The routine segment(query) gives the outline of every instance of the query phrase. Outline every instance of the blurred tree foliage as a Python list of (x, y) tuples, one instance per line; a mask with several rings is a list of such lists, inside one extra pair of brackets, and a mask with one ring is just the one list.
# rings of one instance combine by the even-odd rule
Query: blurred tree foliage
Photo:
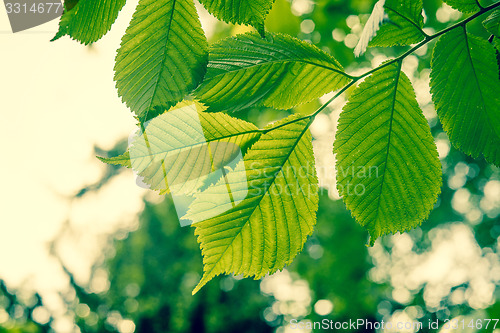
[(51, 331), (52, 318), (44, 318), (44, 323), (37, 322), (34, 318), (34, 312), (38, 310), (46, 312), (43, 308), (43, 301), (38, 293), (24, 297), (26, 293), (22, 293), (17, 290), (12, 290), (8, 288), (3, 280), (0, 280), (0, 333), (43, 333)]

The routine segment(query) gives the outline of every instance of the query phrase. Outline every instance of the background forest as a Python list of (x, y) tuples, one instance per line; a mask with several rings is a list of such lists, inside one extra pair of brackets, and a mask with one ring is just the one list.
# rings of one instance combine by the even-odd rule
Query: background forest
[[(171, 197), (142, 192), (141, 210), (124, 221), (114, 221), (113, 226), (94, 239), (81, 237), (77, 214), (69, 214), (45, 248), (62, 270), (65, 282), (58, 292), (60, 306), (54, 311), (53, 300), (47, 299), (27, 281), (13, 285), (8, 281), (0, 281), (0, 332), (64, 332), (68, 330), (84, 332), (191, 332), (195, 333), (228, 332), (302, 332), (289, 326), (292, 319), (305, 323), (320, 321), (325, 318), (336, 321), (363, 319), (373, 322), (423, 322), (423, 332), (491, 332), (492, 328), (445, 330), (442, 326), (445, 320), (457, 319), (466, 321), (500, 317), (500, 170), (482, 159), (473, 159), (454, 149), (439, 124), (429, 92), (429, 68), (431, 52), (425, 52), (436, 43), (432, 42), (404, 60), (403, 66), (415, 88), (418, 101), (432, 129), (443, 170), (442, 192), (428, 220), (408, 233), (382, 237), (373, 247), (367, 247), (367, 232), (354, 221), (335, 188), (335, 172), (331, 148), (339, 114), (346, 99), (341, 98), (329, 105), (328, 111), (319, 115), (311, 127), (321, 189), (317, 224), (304, 249), (286, 270), (256, 281), (235, 276), (218, 276), (195, 295), (190, 295), (202, 274), (202, 258), (191, 227), (180, 227)], [(355, 70), (362, 72), (404, 52), (407, 47), (369, 48), (363, 56), (355, 59), (353, 52), (375, 2), (362, 0), (277, 0), (265, 23), (269, 31), (287, 33), (312, 43), (335, 56), (348, 72)], [(116, 186), (116, 178), (125, 177), (129, 190), (136, 187), (132, 171), (110, 165), (99, 165), (98, 177), (72, 189), (73, 194), (65, 197), (69, 209)], [(424, 0), (425, 25), (431, 34), (463, 19), (462, 14), (438, 0)], [(261, 126), (294, 113), (310, 114), (323, 103), (315, 101), (288, 111), (259, 108), (239, 112), (236, 116)], [(69, 259), (65, 249), (75, 238), (77, 242), (90, 242), (95, 255), (89, 275), (79, 273), (78, 263)], [(210, 31), (210, 41), (251, 30), (249, 27), (228, 25), (202, 16), (204, 28)], [(128, 139), (122, 134), (120, 141), (103, 146), (96, 144), (93, 151), (84, 151), (86, 160), (94, 160), (96, 155), (110, 157), (124, 153)], [(489, 38), (479, 19), (469, 23), (470, 33)], [(108, 42), (105, 38), (98, 43), (82, 48), (87, 53), (97, 53)], [(440, 327), (436, 330), (426, 328), (428, 321), (440, 320)], [(10, 227), (2, 217), (2, 230)], [(82, 91), (79, 98), (93, 98)], [(411, 329), (384, 332), (416, 332)], [(364, 329), (356, 332), (376, 332)], [(17, 255), (3, 252), (2, 256)], [(112, 80), (107, 77), (95, 80)]]

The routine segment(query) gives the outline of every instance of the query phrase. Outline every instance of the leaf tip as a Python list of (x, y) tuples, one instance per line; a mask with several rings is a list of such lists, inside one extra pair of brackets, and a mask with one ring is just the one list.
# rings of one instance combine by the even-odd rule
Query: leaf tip
[(193, 296), (202, 288), (198, 286), (200, 285), (196, 286), (194, 290), (192, 292), (192, 296)]
[(213, 277), (206, 273), (205, 273), (195, 288), (193, 289), (192, 294), (193, 295), (194, 295), (200, 291)]
[(54, 36), (50, 41), (51, 42), (53, 42), (59, 39), (67, 34), (65, 30), (64, 32), (62, 27), (60, 27), (60, 28)]
[(130, 154), (127, 150), (124, 154), (118, 156), (112, 157), (107, 158), (107, 157), (96, 156), (96, 158), (100, 160), (102, 162), (111, 165), (116, 165), (123, 166), (128, 168), (132, 167), (130, 158)]

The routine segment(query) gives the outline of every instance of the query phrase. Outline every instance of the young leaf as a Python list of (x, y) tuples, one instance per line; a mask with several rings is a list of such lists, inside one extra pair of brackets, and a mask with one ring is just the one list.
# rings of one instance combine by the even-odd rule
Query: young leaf
[(67, 9), (72, 8), (63, 14), (60, 20), (59, 29), (52, 41), (55, 41), (63, 36), (68, 35), (72, 38), (86, 45), (96, 42), (106, 34), (110, 29), (117, 17), (119, 12), (125, 4), (127, 0), (83, 0), (73, 5), (66, 4)]
[[(230, 184), (234, 197), (240, 192), (247, 193), (246, 198), (237, 205), (223, 198), (219, 193), (226, 193), (227, 184), (225, 180), (218, 183), (199, 194), (191, 206), (186, 217), (195, 220), (203, 220), (203, 216), (217, 216), (195, 224), (203, 256), (204, 266), (204, 275), (193, 292), (195, 293), (214, 277), (223, 273), (243, 274), (245, 276), (253, 276), (257, 279), (269, 273), (273, 273), (289, 264), (302, 248), (316, 221), (316, 213), (318, 206), (318, 188), (308, 119), (299, 120), (298, 115), (293, 115), (273, 125), (278, 125), (294, 120), (294, 122), (264, 134), (249, 150), (244, 159), (226, 178)], [(241, 179), (241, 172), (246, 182), (235, 183), (234, 179)], [(213, 213), (221, 211), (220, 207), (225, 208), (219, 215)]]
[(194, 4), (191, 0), (140, 0), (129, 27), (122, 39), (121, 46), (117, 54), (115, 68), (115, 79), (118, 92), (122, 99), (136, 114), (141, 122), (151, 119), (180, 101), (201, 82), (205, 73), (208, 56), (208, 43), (201, 26)]
[[(155, 118), (146, 124), (145, 130), (140, 129), (131, 142), (128, 152), (132, 169), (143, 177), (143, 182), (149, 185), (151, 189), (167, 193), (171, 192), (177, 195), (191, 194), (200, 189), (213, 172), (228, 165), (247, 150), (249, 146), (259, 138), (261, 132), (255, 125), (222, 113), (209, 113), (199, 112), (199, 105), (192, 102), (181, 102), (169, 111)], [(105, 162), (114, 164), (118, 162), (125, 163), (119, 157), (110, 159), (100, 159)]]
[(475, 12), (480, 10), (480, 8), (478, 4), (478, 0), (443, 0), (444, 2), (453, 8), (458, 10), (464, 13), (470, 13)]
[(389, 19), (384, 9), (385, 0), (379, 0), (375, 5), (369, 18), (366, 23), (362, 33), (359, 41), (354, 50), (355, 57), (358, 57), (363, 54), (366, 50), (370, 41), (371, 41), (376, 34), (384, 20)]
[(267, 39), (263, 39), (256, 33), (249, 33), (225, 39), (217, 43), (211, 48), (210, 57), (207, 73), (203, 82), (195, 93), (200, 100), (209, 106), (208, 111), (221, 111), (226, 110), (237, 111), (252, 106), (266, 106), (281, 109), (287, 109), (312, 100), (341, 87), (349, 82), (349, 78), (344, 72), (342, 67), (333, 57), (314, 46), (287, 35), (267, 33)]
[(423, 17), (422, 13), (423, 7), (423, 0), (405, 0), (401, 1), (395, 0), (386, 0), (384, 6), (385, 12), (387, 13), (388, 17), (387, 23), (381, 26), (375, 37), (370, 41), (369, 46), (378, 46), (385, 47), (397, 45), (401, 45), (403, 46), (417, 43), (423, 40), (425, 36), (422, 31), (423, 23)]
[(409, 230), (419, 225), (428, 215), (437, 199), (441, 183), (441, 168), (436, 148), (428, 124), (419, 107), (410, 81), (401, 70), (401, 62), (397, 62), (375, 72), (356, 88), (340, 116), (334, 147), (336, 155), (337, 183), (338, 189), (347, 207), (359, 223), (367, 228), (371, 237), (371, 245), (381, 235)]
[(262, 34), (264, 31), (264, 21), (275, 0), (199, 0), (207, 10), (219, 19), (229, 23), (240, 24), (248, 24), (253, 26)]
[(500, 38), (500, 10), (496, 10), (490, 15), (489, 15), (487, 19), (483, 21), (483, 25), (486, 29), (487, 31), (493, 35), (498, 38)]
[(499, 70), (494, 47), (486, 41), (466, 33), (465, 28), (458, 28), (451, 31), (441, 37), (435, 47), (431, 64), (431, 91), (434, 103), (440, 120), (452, 144), (459, 150), (476, 158), (481, 154), (491, 163), (500, 166), (500, 89)]
[(130, 160), (130, 155), (128, 151), (127, 150), (124, 154), (117, 156), (108, 158), (97, 156), (98, 159), (105, 163), (112, 165), (117, 165), (129, 168), (133, 167), (132, 166)]

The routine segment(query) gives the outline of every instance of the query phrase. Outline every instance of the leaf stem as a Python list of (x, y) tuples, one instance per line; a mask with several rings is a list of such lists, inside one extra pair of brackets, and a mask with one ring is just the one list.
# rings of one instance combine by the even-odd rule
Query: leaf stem
[(484, 14), (500, 6), (500, 2), (497, 2), (485, 8), (478, 4), (481, 9), (478, 12), (459, 22), (432, 35), (425, 34), (426, 38), (399, 56), (391, 60), (384, 63), (379, 66), (364, 73), (358, 76), (348, 76), (352, 80), (340, 90), (331, 98), (314, 112), (306, 116), (297, 118), (289, 122), (278, 125), (278, 126), (269, 128), (265, 130), (261, 130), (263, 134), (267, 133), (274, 130), (305, 119), (311, 119), (308, 125), (309, 127), (315, 117), (337, 98), (360, 80), (374, 73), (375, 72), (393, 64), (397, 62), (402, 62), (403, 59), (431, 41), (450, 31), (460, 27), (464, 27), (467, 23)]

